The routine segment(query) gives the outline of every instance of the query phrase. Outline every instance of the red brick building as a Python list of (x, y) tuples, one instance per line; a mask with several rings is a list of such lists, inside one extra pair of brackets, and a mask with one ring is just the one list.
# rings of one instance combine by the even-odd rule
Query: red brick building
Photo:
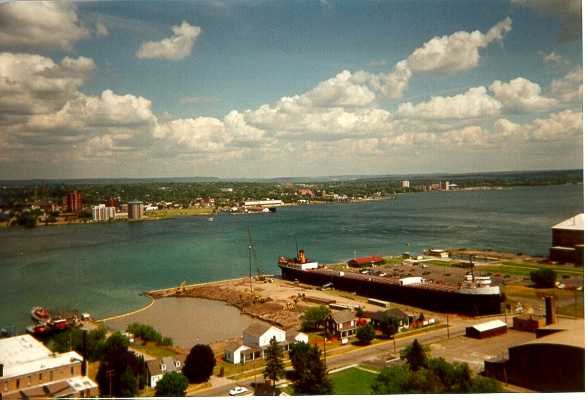
[(68, 212), (75, 213), (79, 213), (82, 209), (82, 197), (81, 193), (77, 191), (72, 191), (74, 192), (69, 193), (67, 197), (67, 208)]

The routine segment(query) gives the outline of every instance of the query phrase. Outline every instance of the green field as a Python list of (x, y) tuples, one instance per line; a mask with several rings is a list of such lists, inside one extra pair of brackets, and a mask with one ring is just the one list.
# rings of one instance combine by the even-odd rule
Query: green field
[(538, 269), (547, 267), (555, 271), (559, 276), (566, 275), (583, 275), (583, 267), (570, 267), (555, 265), (551, 266), (547, 265), (531, 263), (502, 262), (502, 263), (489, 266), (478, 267), (480, 270), (494, 273), (498, 273), (514, 275), (523, 275), (528, 276), (530, 272)]
[(215, 212), (213, 208), (205, 207), (192, 207), (194, 208), (172, 209), (164, 209), (146, 212), (145, 215), (146, 218), (151, 218), (158, 219), (178, 217), (189, 216), (206, 216), (211, 215)]
[(377, 377), (377, 373), (371, 373), (361, 369), (355, 368), (351, 368), (331, 374), (329, 377), (333, 385), (334, 394), (339, 395), (368, 395), (372, 393), (371, 386)]

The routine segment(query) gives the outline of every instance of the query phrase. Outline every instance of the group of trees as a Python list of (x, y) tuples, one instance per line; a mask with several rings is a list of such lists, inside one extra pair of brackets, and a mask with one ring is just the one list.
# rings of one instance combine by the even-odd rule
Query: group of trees
[[(84, 332), (79, 328), (75, 327), (62, 332), (57, 333), (49, 337), (45, 340), (48, 347), (54, 352), (62, 353), (72, 350), (84, 355), (83, 342), (83, 336)], [(100, 359), (103, 353), (106, 339), (106, 329), (102, 327), (97, 329), (87, 332), (86, 343), (86, 353), (85, 355), (89, 361), (96, 361)]]
[(139, 390), (143, 389), (147, 382), (147, 371), (145, 362), (143, 357), (138, 357), (127, 348), (129, 344), (128, 339), (118, 332), (114, 332), (106, 341), (102, 350), (102, 354), (96, 380), (99, 386), (101, 393), (119, 397), (132, 397), (136, 395)]
[(152, 327), (148, 325), (136, 323), (132, 324), (128, 325), (127, 330), (128, 332), (133, 334), (134, 336), (142, 339), (145, 341), (149, 341), (154, 342), (161, 345), (168, 346), (173, 346), (173, 340), (168, 337), (164, 337), (156, 330)]
[(466, 363), (450, 363), (441, 358), (428, 358), (428, 349), (424, 347), (415, 339), (412, 344), (404, 349), (401, 353), (401, 357), (406, 363), (400, 366), (383, 369), (372, 386), (373, 394), (408, 394), (431, 393), (494, 393), (502, 391), (497, 380), (480, 376), (474, 376)]
[(307, 332), (316, 330), (320, 329), (323, 324), (325, 320), (330, 314), (330, 310), (325, 306), (319, 306), (306, 309), (300, 318), (302, 323), (302, 330)]
[(321, 351), (316, 345), (312, 346), (306, 343), (301, 342), (297, 342), (290, 347), (289, 356), (294, 370), (292, 377), (294, 393), (298, 395), (327, 395), (332, 393), (332, 385), (328, 378), (326, 367), (321, 357)]
[(555, 287), (557, 277), (557, 273), (553, 270), (549, 268), (541, 268), (530, 272), (530, 279), (534, 284), (536, 288), (551, 288)]

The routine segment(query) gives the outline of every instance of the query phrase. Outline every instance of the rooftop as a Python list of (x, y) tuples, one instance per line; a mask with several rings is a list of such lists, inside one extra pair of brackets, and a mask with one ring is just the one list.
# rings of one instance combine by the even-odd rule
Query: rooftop
[(31, 335), (26, 334), (22, 335), (0, 339), (0, 359), (4, 365), (5, 374), (13, 367), (33, 361), (48, 358), (52, 353), (43, 344), (32, 337)]
[(492, 320), (494, 321), (489, 321), (484, 323), (478, 324), (473, 326), (473, 328), (481, 332), (490, 330), (503, 327), (507, 327), (506, 323), (504, 321), (498, 320)]
[(243, 335), (248, 335), (257, 337), (263, 335), (270, 327), (270, 326), (259, 323), (253, 323), (247, 327), (243, 332)]
[(342, 310), (340, 311), (336, 311), (332, 312), (332, 316), (334, 321), (337, 323), (342, 323), (357, 319), (355, 317), (355, 312), (350, 310)]
[(584, 223), (583, 212), (575, 216), (565, 220), (553, 226), (552, 225), (552, 229), (573, 230), (579, 230), (584, 231)]

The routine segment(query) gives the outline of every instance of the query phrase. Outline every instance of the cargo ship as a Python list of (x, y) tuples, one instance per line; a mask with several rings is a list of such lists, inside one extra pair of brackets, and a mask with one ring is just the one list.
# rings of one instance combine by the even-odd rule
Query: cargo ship
[(356, 293), (361, 295), (418, 307), (438, 312), (460, 313), (473, 316), (499, 314), (501, 310), (501, 303), (502, 297), (499, 286), (492, 285), (490, 277), (477, 277), (472, 274), (466, 274), (462, 285), (451, 285), (430, 282), (423, 278), (418, 276), (399, 278), (384, 276), (369, 276), (358, 272), (348, 271), (336, 271), (305, 258), (304, 250), (300, 249), (296, 258), (279, 257), (278, 263), (283, 279), (294, 280), (305, 283), (320, 286), (331, 283), (335, 288)]

